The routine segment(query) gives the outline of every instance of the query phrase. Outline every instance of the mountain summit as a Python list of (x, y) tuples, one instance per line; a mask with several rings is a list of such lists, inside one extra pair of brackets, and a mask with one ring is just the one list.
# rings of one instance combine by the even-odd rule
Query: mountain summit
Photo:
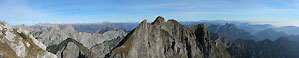
[(166, 22), (164, 22), (164, 18), (160, 16), (159, 15), (154, 22), (150, 24), (151, 23), (145, 22), (148, 20), (145, 20), (137, 27), (133, 30), (115, 47), (110, 53), (105, 56), (108, 58), (166, 58), (170, 57), (179, 58), (229, 58), (230, 56), (227, 51), (221, 48), (217, 48), (210, 40), (210, 39), (207, 27), (206, 28), (204, 24), (200, 24), (190, 29), (184, 25), (180, 24), (175, 20), (169, 20)]
[(152, 24), (160, 24), (164, 23), (165, 20), (164, 19), (162, 16), (158, 16)]

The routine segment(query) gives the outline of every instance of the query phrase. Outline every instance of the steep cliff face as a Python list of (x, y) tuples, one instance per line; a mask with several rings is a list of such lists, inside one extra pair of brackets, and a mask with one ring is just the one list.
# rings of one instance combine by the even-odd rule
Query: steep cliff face
[(118, 38), (112, 40), (106, 41), (105, 41), (102, 43), (96, 45), (91, 48), (90, 47), (90, 51), (94, 54), (96, 54), (92, 57), (95, 58), (104, 58), (106, 54), (107, 54), (120, 42), (123, 38), (118, 37)]
[(5, 22), (0, 22), (0, 58), (56, 58), (58, 57), (54, 54), (50, 53), (46, 51), (46, 46), (44, 45), (33, 37), (33, 36), (29, 34), (29, 32), (23, 29), (17, 28), (18, 29), (11, 28), (13, 27), (9, 25)]
[[(56, 45), (52, 45), (47, 47), (47, 51), (52, 52), (50, 53), (54, 53), (60, 58), (75, 58), (81, 56), (79, 55), (90, 58), (93, 57), (94, 54), (90, 52), (88, 48), (84, 46), (83, 45), (83, 44), (71, 38), (69, 38), (65, 40), (60, 43), (61, 44)], [(100, 49), (99, 51), (101, 51)]]
[(167, 57), (181, 58), (229, 58), (230, 56), (227, 51), (224, 50), (220, 48), (217, 48), (210, 40), (208, 29), (202, 24), (197, 25), (197, 26), (190, 29), (187, 27), (178, 23), (177, 21), (173, 20), (169, 20), (166, 22), (164, 22), (164, 18), (160, 16), (156, 18), (156, 20), (152, 23), (147, 23), (145, 19), (141, 24), (127, 35), (110, 53), (106, 55), (106, 57), (117, 58), (169, 58)]
[(219, 33), (216, 33), (210, 32), (211, 39), (216, 45), (218, 47), (226, 48), (230, 47), (232, 40), (231, 40), (227, 37)]

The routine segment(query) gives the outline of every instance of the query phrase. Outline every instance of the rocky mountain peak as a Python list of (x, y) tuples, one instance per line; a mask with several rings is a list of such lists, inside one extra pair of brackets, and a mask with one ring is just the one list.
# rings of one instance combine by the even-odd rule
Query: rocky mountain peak
[(155, 25), (159, 25), (164, 24), (162, 23), (166, 20), (161, 16), (158, 16), (152, 24)]
[(187, 27), (178, 23), (177, 21), (173, 20), (169, 20), (166, 22), (164, 22), (164, 17), (163, 19), (160, 15), (152, 24), (146, 23), (146, 25), (144, 20), (136, 29), (135, 29), (128, 34), (126, 36), (110, 53), (106, 55), (106, 57), (117, 58), (153, 58), (151, 57), (158, 58), (173, 58), (171, 57), (178, 58), (225, 58), (230, 57), (227, 51), (225, 51), (222, 49), (218, 48), (213, 44), (209, 40), (209, 34), (206, 27), (202, 24), (197, 27), (195, 27), (191, 30)]
[(236, 24), (232, 24), (226, 23), (224, 26), (227, 28), (236, 28), (238, 27), (234, 25)]
[[(198, 24), (195, 28), (194, 26), (195, 30), (193, 31), (198, 38), (200, 38), (204, 39), (204, 41), (210, 41), (210, 36), (208, 30), (208, 28), (204, 25), (206, 24)], [(200, 40), (201, 40), (202, 39), (200, 39)]]
[(181, 24), (177, 21), (173, 19), (170, 19), (166, 22), (168, 23), (175, 24), (179, 24), (177, 25)]
[[(144, 19), (140, 24), (148, 24), (147, 19)], [(139, 25), (139, 26), (140, 26), (141, 25)]]

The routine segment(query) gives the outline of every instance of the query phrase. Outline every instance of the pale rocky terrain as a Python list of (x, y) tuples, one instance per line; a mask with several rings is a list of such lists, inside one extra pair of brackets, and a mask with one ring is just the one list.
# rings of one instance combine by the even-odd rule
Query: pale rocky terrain
[[(116, 45), (118, 42), (111, 43), (109, 43), (115, 39), (119, 39), (117, 40), (119, 41), (127, 34), (125, 31), (121, 30), (110, 30), (103, 33), (104, 34), (95, 33), (79, 32), (76, 30), (70, 25), (63, 27), (61, 25), (57, 24), (38, 24), (33, 27), (21, 26), (17, 26), (17, 28), (26, 29), (26, 30), (30, 30), (30, 32), (33, 36), (47, 46), (48, 49), (47, 50), (51, 52), (56, 54), (59, 58), (68, 58), (79, 57), (79, 53), (83, 55), (85, 56), (83, 57), (93, 57), (94, 54), (98, 54), (94, 56), (97, 57), (104, 57), (104, 55), (108, 53), (112, 48), (113, 47), (109, 45), (112, 44)], [(74, 44), (74, 42), (78, 42), (78, 44), (82, 44), (81, 48), (79, 48), (77, 47), (81, 45)], [(92, 52), (88, 50), (94, 47)], [(65, 39), (71, 38), (71, 41)], [(110, 41), (105, 43), (104, 42), (104, 41)], [(106, 48), (104, 49), (99, 49), (101, 48)], [(87, 49), (82, 49), (82, 48), (86, 48)], [(84, 55), (84, 54), (88, 54), (89, 55)]]
[(46, 51), (46, 46), (36, 39), (31, 35), (30, 35), (28, 31), (23, 29), (13, 28), (5, 22), (0, 22), (0, 31), (1, 29), (0, 38), (0, 58), (57, 58), (57, 56), (56, 55)]
[[(127, 33), (121, 30), (116, 30), (118, 31), (112, 30), (108, 31), (102, 34), (97, 33), (93, 33), (79, 32), (75, 30), (74, 29), (72, 26), (68, 26), (62, 29), (58, 24), (39, 24), (41, 25), (36, 25), (40, 27), (40, 29), (36, 29), (30, 28), (27, 29), (32, 31), (30, 33), (37, 39), (42, 42), (47, 46), (53, 45), (54, 44), (58, 44), (64, 40), (68, 38), (72, 38), (76, 40), (81, 43), (88, 48), (90, 48), (95, 45), (101, 43), (105, 41), (115, 39), (113, 38), (121, 37), (121, 38), (125, 36), (126, 34)], [(21, 27), (24, 28), (26, 27)]]

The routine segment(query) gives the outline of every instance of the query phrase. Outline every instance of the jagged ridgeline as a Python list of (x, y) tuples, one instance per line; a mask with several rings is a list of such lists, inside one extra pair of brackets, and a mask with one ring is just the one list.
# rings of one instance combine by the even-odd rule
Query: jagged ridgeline
[[(0, 58), (298, 58), (299, 54), (299, 47), (298, 42), (293, 41), (297, 38), (287, 39), (291, 36), (283, 37), (277, 35), (278, 39), (269, 37), (270, 40), (262, 40), (256, 37), (250, 33), (238, 28), (232, 24), (219, 25), (199, 24), (190, 26), (186, 26), (181, 24), (175, 20), (171, 19), (167, 21), (162, 17), (160, 16), (155, 19), (153, 23), (148, 23), (147, 20), (143, 20), (139, 25), (128, 33), (122, 30), (104, 30), (104, 33), (94, 33), (80, 32), (76, 30), (70, 25), (68, 25), (63, 28), (58, 24), (43, 24), (35, 26), (35, 28), (22, 25), (13, 27), (9, 25), (5, 22), (0, 22)], [(274, 33), (270, 30), (265, 33), (260, 33), (266, 35), (281, 34), (279, 33)]]
[(217, 48), (215, 44), (214, 45), (210, 39), (208, 29), (204, 24), (200, 24), (194, 27), (190, 28), (183, 25), (172, 19), (165, 22), (163, 17), (160, 16), (156, 18), (156, 20), (152, 23), (148, 23), (147, 20), (142, 21), (140, 25), (133, 30), (128, 34), (126, 36), (110, 53), (106, 55), (106, 58), (230, 58), (230, 57), (229, 53), (224, 49), (226, 48)]
[(33, 36), (28, 33), (28, 31), (21, 29), (13, 28), (5, 22), (0, 22), (0, 58), (57, 58), (57, 56), (56, 55), (46, 51), (46, 46), (44, 45), (33, 37)]

